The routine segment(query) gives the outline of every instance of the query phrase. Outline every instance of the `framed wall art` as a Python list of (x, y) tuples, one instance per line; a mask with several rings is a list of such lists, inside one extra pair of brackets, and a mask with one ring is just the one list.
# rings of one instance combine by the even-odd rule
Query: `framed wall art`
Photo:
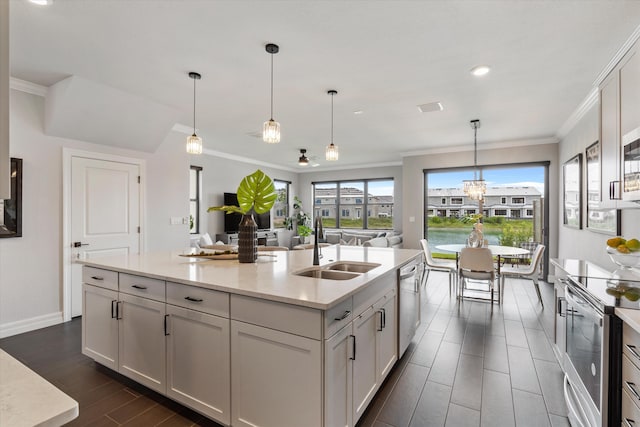
[(10, 185), (11, 189), (11, 199), (0, 199), (0, 238), (22, 237), (22, 159), (11, 158), (11, 181)]
[(582, 229), (582, 154), (579, 153), (567, 161), (563, 165), (563, 224), (568, 227)]
[(600, 207), (601, 203), (601, 145), (598, 140), (586, 148), (585, 156), (586, 160), (586, 185), (587, 201), (586, 206), (587, 210), (586, 221), (586, 227), (591, 231), (612, 235), (621, 235), (621, 212), (617, 209), (604, 209)]

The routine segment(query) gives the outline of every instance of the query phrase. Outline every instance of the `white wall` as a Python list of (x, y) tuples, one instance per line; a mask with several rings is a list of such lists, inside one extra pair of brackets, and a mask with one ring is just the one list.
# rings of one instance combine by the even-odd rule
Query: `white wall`
[[(209, 156), (189, 156), (184, 149), (186, 136), (172, 132), (167, 136), (155, 153), (145, 153), (44, 135), (45, 101), (42, 97), (11, 89), (10, 109), (11, 141), (11, 157), (23, 158), (23, 238), (0, 239), (0, 337), (62, 322), (62, 182), (62, 147), (143, 159), (146, 164), (146, 178), (143, 182), (146, 208), (144, 224), (145, 251), (181, 250), (189, 245), (188, 225), (170, 225), (170, 217), (184, 217), (189, 215), (189, 164), (203, 165), (203, 210), (212, 205), (221, 203), (222, 192), (235, 191), (241, 178), (258, 168), (250, 164)], [(262, 168), (273, 178), (294, 181), (294, 193), (296, 174)], [(222, 216), (218, 225), (215, 221), (206, 227), (213, 233), (222, 231)], [(213, 215), (204, 213), (205, 221)]]
[[(460, 167), (468, 166), (473, 164), (473, 151), (435, 154), (405, 157), (403, 163), (404, 201), (404, 212), (403, 223), (405, 248), (419, 248), (419, 241), (424, 234), (424, 169), (434, 169)], [(558, 207), (558, 144), (541, 144), (486, 150), (478, 149), (478, 164), (494, 165), (533, 162), (550, 161), (549, 172), (550, 192), (545, 197), (549, 204), (549, 255), (554, 258), (557, 253), (558, 218), (556, 214)], [(414, 217), (414, 222), (409, 221), (409, 217)]]
[(294, 193), (302, 200), (305, 212), (311, 213), (313, 206), (313, 195), (312, 182), (361, 179), (394, 178), (394, 207), (393, 226), (395, 231), (402, 231), (403, 193), (403, 175), (401, 166), (388, 166), (386, 167), (358, 168), (321, 172), (312, 172), (299, 174), (299, 178), (298, 193)]
[[(558, 196), (558, 207), (556, 213), (560, 223), (559, 236), (558, 257), (588, 260), (608, 269), (614, 270), (616, 266), (605, 253), (606, 240), (612, 236), (595, 232), (585, 227), (581, 230), (567, 227), (562, 224), (562, 191), (560, 190)], [(597, 102), (583, 117), (566, 137), (560, 142), (558, 172), (561, 177), (563, 163), (579, 153), (583, 153), (583, 162), (586, 147), (599, 139), (599, 106)], [(622, 235), (628, 238), (635, 237), (640, 239), (640, 209), (623, 209), (621, 219)], [(586, 224), (586, 191), (583, 191), (583, 224)], [(585, 174), (583, 169), (583, 186)]]
[(10, 198), (10, 167), (9, 144), (10, 133), (9, 128), (9, 84), (10, 72), (9, 61), (10, 57), (9, 42), (9, 1), (2, 1), (0, 4), (0, 199), (5, 199)]
[(223, 196), (224, 192), (236, 193), (238, 185), (244, 177), (259, 169), (271, 178), (291, 182), (290, 191), (290, 201), (293, 202), (293, 195), (297, 194), (297, 177), (296, 173), (238, 161), (207, 155), (192, 158), (192, 165), (202, 167), (202, 203), (200, 215), (201, 225), (201, 233), (208, 232), (215, 240), (215, 234), (224, 233), (224, 212), (219, 211), (207, 213), (207, 208), (213, 206), (223, 206)]

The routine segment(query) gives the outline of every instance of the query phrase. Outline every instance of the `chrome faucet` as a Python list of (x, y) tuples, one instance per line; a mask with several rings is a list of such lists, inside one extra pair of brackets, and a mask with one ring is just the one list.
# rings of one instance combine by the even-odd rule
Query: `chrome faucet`
[(319, 240), (323, 234), (323, 225), (321, 216), (316, 216), (314, 223), (314, 236), (315, 234), (314, 242), (313, 265), (319, 265), (319, 258), (322, 256), (320, 252), (319, 245)]

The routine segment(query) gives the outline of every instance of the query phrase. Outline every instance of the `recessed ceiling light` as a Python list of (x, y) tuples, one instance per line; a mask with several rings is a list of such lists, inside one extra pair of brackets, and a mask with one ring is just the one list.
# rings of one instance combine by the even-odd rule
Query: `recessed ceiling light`
[(420, 112), (424, 113), (428, 112), (443, 111), (443, 106), (441, 102), (432, 102), (430, 103), (422, 104), (417, 106)]
[(479, 65), (474, 67), (469, 71), (475, 76), (483, 76), (489, 73), (490, 71), (490, 67), (486, 65)]
[(53, 0), (29, 0), (31, 3), (42, 6), (51, 5), (53, 2)]
[(360, 115), (364, 113), (364, 111), (362, 110), (357, 110), (353, 112), (356, 115)]

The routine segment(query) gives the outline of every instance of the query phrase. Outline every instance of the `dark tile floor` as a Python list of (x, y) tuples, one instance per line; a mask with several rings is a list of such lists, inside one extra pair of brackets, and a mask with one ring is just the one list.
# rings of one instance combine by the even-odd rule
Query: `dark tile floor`
[[(406, 354), (397, 364), (359, 423), (358, 427), (456, 426), (568, 426), (562, 391), (562, 374), (553, 354), (548, 337), (553, 329), (553, 295), (551, 284), (541, 283), (546, 310), (541, 309), (530, 281), (508, 280), (503, 305), (491, 309), (488, 303), (464, 301), (461, 305), (448, 295), (447, 274), (432, 272), (424, 295), (422, 324)], [(81, 325), (80, 318), (71, 322), (0, 340), (0, 347), (15, 357), (79, 402), (81, 414), (69, 426), (218, 426), (214, 422), (93, 362), (80, 353)]]

